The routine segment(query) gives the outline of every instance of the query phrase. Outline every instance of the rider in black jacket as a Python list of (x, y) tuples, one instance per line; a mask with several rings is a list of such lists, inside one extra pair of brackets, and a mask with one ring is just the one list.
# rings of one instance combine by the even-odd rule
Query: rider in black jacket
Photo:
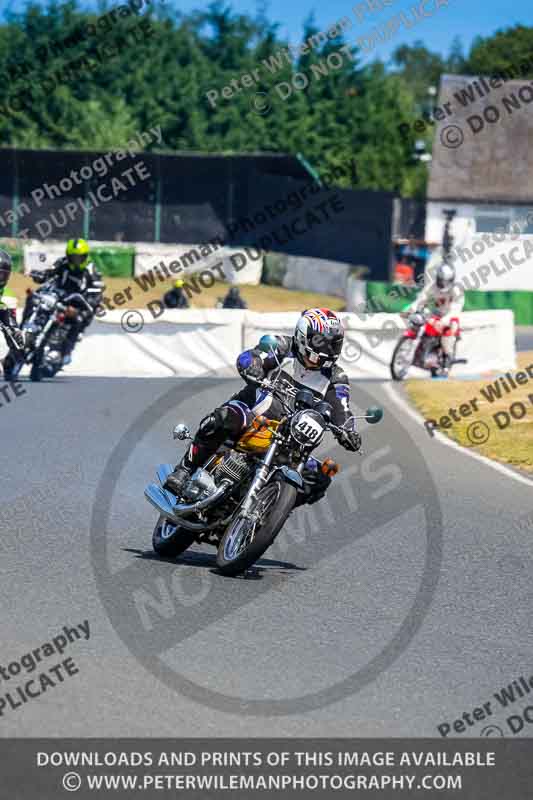
[(24, 337), (17, 324), (14, 310), (6, 306), (2, 299), (4, 295), (12, 270), (12, 260), (10, 255), (4, 250), (0, 250), (0, 324), (4, 329), (4, 335), (9, 348), (11, 344), (8, 332), (20, 350), (24, 349)]
[(187, 296), (184, 290), (184, 281), (180, 279), (177, 279), (174, 284), (173, 288), (165, 293), (163, 297), (163, 302), (166, 307), (170, 309), (180, 309), (189, 308), (189, 304)]
[(226, 309), (247, 309), (247, 305), (241, 296), (239, 288), (236, 286), (230, 288), (223, 301), (222, 307)]
[[(262, 352), (258, 347), (242, 352), (237, 361), (237, 368), (243, 379), (252, 378), (258, 380), (281, 373), (279, 379), (298, 389), (309, 389), (317, 399), (322, 399), (332, 404), (332, 423), (341, 428), (353, 414), (350, 408), (350, 388), (347, 376), (336, 363), (341, 353), (344, 335), (342, 324), (336, 314), (328, 309), (315, 308), (305, 311), (299, 319), (293, 336), (274, 336), (277, 344), (275, 354)], [(261, 415), (278, 420), (282, 415), (279, 402), (269, 394), (249, 384), (228, 401), (202, 420), (193, 442), (181, 462), (167, 479), (164, 488), (179, 496), (183, 487), (195, 469), (203, 465), (225, 440), (236, 441), (255, 416)], [(308, 490), (307, 502), (315, 502), (324, 495), (330, 480), (319, 471), (316, 459), (310, 459), (304, 474)], [(347, 430), (337, 437), (340, 445), (355, 453), (361, 446), (361, 436), (354, 430)]]
[[(84, 305), (72, 307), (67, 314), (69, 329), (65, 342), (63, 356), (64, 364), (69, 363), (71, 353), (79, 336), (91, 322), (96, 310), (102, 299), (103, 291), (105, 287), (101, 275), (90, 260), (90, 252), (88, 243), (82, 239), (73, 239), (68, 242), (65, 257), (57, 260), (52, 268), (48, 270), (32, 272), (31, 277), (37, 284), (53, 279), (55, 287), (62, 290), (67, 294), (77, 293), (83, 296), (91, 308)], [(23, 315), (23, 322), (31, 313), (33, 304), (31, 295), (28, 296)]]

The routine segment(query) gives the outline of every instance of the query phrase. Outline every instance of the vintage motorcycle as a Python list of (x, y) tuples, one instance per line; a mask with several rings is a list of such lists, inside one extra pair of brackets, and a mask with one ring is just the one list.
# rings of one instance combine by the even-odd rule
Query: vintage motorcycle
[(82, 295), (77, 293), (67, 295), (49, 281), (33, 294), (33, 305), (30, 315), (21, 326), (25, 339), (25, 347), (24, 352), (11, 348), (3, 363), (5, 379), (9, 381), (15, 380), (25, 364), (31, 364), (30, 377), (31, 381), (40, 381), (43, 377), (48, 378), (52, 377), (63, 367), (63, 353), (65, 341), (68, 334), (68, 317), (84, 306), (92, 312), (92, 308)]
[(467, 363), (467, 359), (455, 357), (460, 334), (455, 339), (453, 356), (450, 365), (446, 363), (445, 354), (441, 344), (441, 334), (436, 330), (431, 321), (433, 314), (427, 307), (420, 311), (416, 311), (407, 315), (408, 326), (397, 343), (393, 352), (390, 368), (392, 378), (397, 381), (404, 380), (410, 368), (414, 366), (431, 372), (432, 377), (443, 377), (447, 375), (449, 370), (454, 364)]
[[(311, 453), (322, 441), (327, 430), (341, 432), (331, 421), (332, 408), (328, 402), (317, 400), (308, 389), (297, 390), (280, 380), (280, 370), (275, 378), (249, 382), (275, 396), (283, 409), (282, 418), (274, 420), (257, 415), (235, 444), (224, 444), (203, 466), (195, 471), (179, 499), (162, 488), (173, 467), (161, 464), (156, 472), (160, 485), (152, 483), (145, 488), (145, 498), (160, 512), (152, 540), (154, 550), (164, 557), (174, 557), (184, 552), (193, 542), (206, 543), (217, 547), (216, 563), (221, 573), (232, 576), (243, 572), (256, 562), (272, 544), (295, 506), (298, 494), (304, 490), (303, 470)], [(371, 424), (379, 422), (383, 415), (382, 408), (369, 408), (365, 415), (350, 417), (345, 426), (346, 431), (352, 429), (357, 419), (365, 419)], [(331, 478), (339, 469), (331, 458), (326, 458), (318, 467)], [(178, 424), (174, 430), (174, 438), (183, 440), (192, 438), (186, 424)], [(272, 337), (263, 337), (259, 346), (268, 353)]]

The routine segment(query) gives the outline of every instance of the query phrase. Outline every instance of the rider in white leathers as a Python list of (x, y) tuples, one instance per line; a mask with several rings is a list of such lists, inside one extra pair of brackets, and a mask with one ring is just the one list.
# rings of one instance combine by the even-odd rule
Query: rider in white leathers
[(454, 267), (445, 262), (436, 269), (434, 282), (426, 281), (423, 289), (412, 305), (409, 310), (413, 311), (429, 307), (433, 313), (430, 322), (441, 337), (441, 343), (445, 357), (445, 366), (448, 370), (452, 362), (456, 341), (459, 331), (459, 315), (462, 311), (464, 306), (464, 292), (461, 286), (455, 282), (456, 275)]

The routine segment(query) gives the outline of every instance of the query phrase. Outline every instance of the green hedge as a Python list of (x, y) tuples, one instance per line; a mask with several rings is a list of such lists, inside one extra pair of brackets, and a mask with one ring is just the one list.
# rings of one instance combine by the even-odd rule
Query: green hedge
[(514, 313), (516, 325), (533, 325), (533, 292), (523, 291), (465, 291), (465, 311), (511, 309)]
[(287, 270), (287, 255), (279, 253), (269, 252), (264, 255), (263, 262), (263, 268), (261, 278), (261, 283), (266, 285), (277, 286), (282, 286), (284, 277)]
[(91, 247), (91, 258), (97, 268), (103, 275), (113, 277), (132, 277), (134, 273), (135, 247)]
[(16, 272), (23, 272), (23, 249), (19, 246), (8, 243), (1, 245), (2, 249), (9, 253), (12, 259), (13, 263), (13, 270)]
[[(499, 310), (504, 309), (513, 310), (515, 317), (515, 325), (533, 325), (533, 292), (525, 291), (466, 291), (464, 311), (485, 310)], [(368, 281), (367, 286), (367, 305), (369, 313), (380, 312), (398, 313), (412, 303), (417, 294), (417, 290), (386, 282), (376, 282)]]
[(367, 291), (367, 306), (370, 313), (382, 312), (395, 313), (402, 311), (413, 302), (417, 294), (417, 290), (400, 284), (394, 284), (386, 282), (368, 281), (366, 285)]

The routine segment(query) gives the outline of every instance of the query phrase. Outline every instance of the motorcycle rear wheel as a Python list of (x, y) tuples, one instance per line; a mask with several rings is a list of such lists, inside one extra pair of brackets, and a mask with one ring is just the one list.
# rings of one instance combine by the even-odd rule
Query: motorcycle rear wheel
[(263, 504), (259, 517), (261, 521), (255, 527), (238, 515), (229, 525), (224, 534), (218, 548), (216, 560), (217, 566), (221, 573), (228, 576), (235, 576), (243, 572), (254, 564), (272, 544), (294, 507), (297, 497), (297, 491), (295, 487), (283, 481), (274, 479), (259, 491), (256, 502)]

